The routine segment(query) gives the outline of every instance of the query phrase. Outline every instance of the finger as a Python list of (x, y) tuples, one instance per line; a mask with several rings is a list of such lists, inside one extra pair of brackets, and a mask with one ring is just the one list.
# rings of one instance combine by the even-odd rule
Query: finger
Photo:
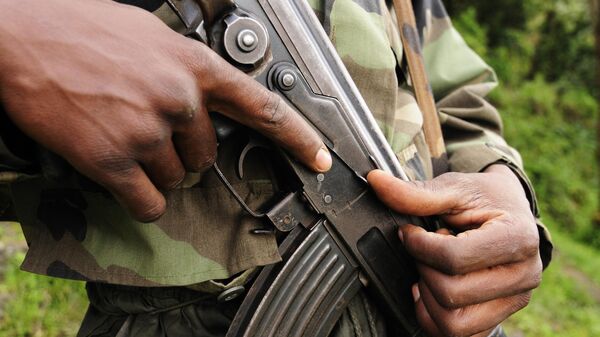
[(146, 158), (142, 159), (143, 169), (154, 184), (157, 187), (168, 190), (177, 187), (183, 180), (186, 172), (182, 163), (176, 151), (172, 142), (168, 140), (153, 150), (146, 153)]
[(379, 170), (373, 170), (368, 174), (367, 179), (377, 195), (387, 206), (396, 211), (401, 213), (419, 216), (427, 216), (447, 213), (457, 207), (463, 204), (465, 199), (460, 189), (450, 188), (450, 179), (439, 177), (433, 180), (424, 182), (420, 181), (407, 182), (397, 178), (386, 172)]
[(401, 226), (403, 244), (408, 252), (419, 261), (445, 273), (451, 275), (459, 275), (490, 267), (523, 261), (538, 254), (539, 248), (539, 238), (537, 233), (532, 234), (517, 232), (501, 221), (484, 224), (481, 228), (466, 231), (454, 236), (428, 232), (420, 227), (412, 225)]
[(116, 156), (109, 159), (105, 159), (97, 163), (90, 165), (82, 161), (74, 161), (71, 163), (85, 163), (79, 166), (74, 165), (76, 169), (85, 174), (92, 180), (97, 182), (109, 190), (115, 197), (130, 213), (137, 221), (148, 222), (155, 220), (161, 216), (166, 210), (166, 202), (164, 197), (155, 187), (137, 162), (129, 158)]
[(204, 69), (220, 69), (219, 75), (209, 81), (202, 81), (203, 92), (208, 93), (208, 109), (222, 113), (231, 118), (260, 132), (288, 151), (299, 160), (314, 170), (321, 172), (329, 170), (332, 163), (331, 156), (319, 136), (299, 114), (291, 108), (277, 95), (271, 92), (247, 75), (235, 68), (216, 55), (205, 60)]
[(440, 228), (434, 232), (438, 233), (436, 234), (447, 235), (452, 235), (452, 233), (449, 229), (445, 228)]
[(450, 276), (440, 272), (426, 265), (418, 264), (419, 273), (423, 281), (431, 291), (435, 298), (437, 303), (446, 308), (453, 309), (486, 302), (494, 299), (516, 295), (538, 287), (541, 281), (542, 266), (541, 259), (536, 256), (523, 262), (507, 265), (498, 266), (490, 269), (488, 268), (463, 275)]
[(205, 112), (197, 112), (192, 121), (183, 125), (178, 125), (174, 132), (173, 141), (183, 164), (188, 171), (193, 172), (202, 172), (209, 168), (216, 161), (217, 148), (217, 144), (215, 132), (209, 117)]
[(456, 309), (447, 309), (443, 307), (436, 302), (435, 298), (425, 283), (419, 282), (420, 297), (423, 302), (425, 308), (444, 336), (470, 336), (492, 330), (500, 323), (517, 311), (523, 308), (528, 304), (531, 297), (531, 291), (513, 296), (497, 299), (483, 303)]
[[(433, 337), (447, 337), (440, 330), (435, 322), (431, 317), (419, 295), (417, 296), (415, 303), (415, 308), (416, 316), (420, 326), (424, 329), (428, 336)], [(488, 337), (494, 328), (492, 328), (471, 336), (469, 337)], [(413, 287), (413, 293), (419, 293), (417, 283)]]
[(413, 296), (415, 303), (415, 311), (418, 323), (424, 330), (427, 334), (427, 336), (434, 337), (445, 337), (439, 329), (429, 313), (426, 308), (422, 299), (421, 300), (418, 284), (414, 284), (412, 288)]

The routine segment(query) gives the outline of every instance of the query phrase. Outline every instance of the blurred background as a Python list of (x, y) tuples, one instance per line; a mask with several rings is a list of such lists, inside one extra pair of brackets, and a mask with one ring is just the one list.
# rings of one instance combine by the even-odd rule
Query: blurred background
[[(502, 111), (507, 141), (521, 152), (529, 175), (536, 189), (544, 221), (551, 230), (556, 248), (553, 262), (545, 272), (541, 287), (536, 291), (529, 306), (509, 319), (505, 326), (510, 336), (600, 336), (600, 216), (599, 203), (600, 123), (598, 118), (600, 101), (600, 0), (514, 0), (492, 1), (470, 0), (445, 0), (455, 25), (469, 44), (496, 69), (502, 85), (491, 94), (491, 100)], [(74, 336), (87, 305), (82, 283), (41, 277), (18, 271), (26, 249), (18, 224), (3, 222), (0, 226), (0, 336)]]

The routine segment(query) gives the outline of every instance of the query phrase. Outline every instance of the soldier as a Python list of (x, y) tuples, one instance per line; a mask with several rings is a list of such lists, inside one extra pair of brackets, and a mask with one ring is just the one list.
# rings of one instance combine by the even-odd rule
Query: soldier
[[(227, 173), (234, 164), (229, 156), (239, 144), (234, 140), (219, 145), (220, 157), (216, 158), (216, 141), (207, 111), (217, 111), (268, 136), (315, 171), (328, 171), (332, 159), (316, 134), (282, 100), (227, 63), (202, 44), (180, 36), (177, 18), (162, 1), (128, 1), (148, 11), (106, 0), (1, 1), (0, 6), (0, 101), (5, 109), (2, 125), (2, 181), (10, 184), (13, 209), (30, 246), (22, 269), (52, 276), (88, 281), (89, 308), (78, 336), (223, 336), (241, 300), (217, 302), (218, 293), (245, 284), (257, 267), (280, 261), (274, 236), (250, 234), (259, 223), (246, 217), (213, 174), (203, 173), (216, 159)], [(383, 202), (400, 212), (417, 215), (441, 215), (448, 225), (464, 233), (455, 236), (446, 230), (431, 234), (411, 225), (401, 229), (401, 240), (418, 263), (421, 280), (412, 289), (420, 325), (432, 336), (473, 336), (502, 335), (499, 323), (529, 302), (531, 291), (540, 283), (542, 268), (550, 261), (551, 243), (538, 220), (535, 198), (517, 153), (502, 140), (500, 115), (483, 97), (497, 84), (493, 70), (468, 48), (452, 26), (440, 0), (414, 1), (416, 18), (453, 172), (433, 179), (422, 131), (422, 118), (409, 87), (395, 16), (388, 1), (315, 0), (310, 2), (408, 174), (416, 181), (408, 184), (376, 170), (367, 178)], [(353, 300), (333, 331), (333, 336), (386, 336), (386, 326), (366, 295), (361, 293)], [(255, 157), (244, 180), (234, 182), (251, 206), (258, 206), (274, 193), (268, 164)], [(78, 174), (56, 175), (45, 163), (50, 157), (29, 139), (67, 160), (70, 165), (89, 179)]]

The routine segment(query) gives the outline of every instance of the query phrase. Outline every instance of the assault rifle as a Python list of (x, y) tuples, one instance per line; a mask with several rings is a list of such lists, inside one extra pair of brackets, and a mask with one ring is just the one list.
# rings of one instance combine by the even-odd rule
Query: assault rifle
[[(312, 172), (282, 152), (281, 156), (287, 167), (292, 189), (268, 211), (260, 214), (249, 208), (237, 194), (216, 165), (215, 171), (244, 208), (254, 216), (263, 218), (286, 236), (279, 247), (283, 262), (264, 267), (253, 283), (230, 328), (227, 337), (297, 336), (312, 337), (328, 335), (348, 303), (362, 287), (366, 287), (397, 327), (399, 336), (422, 336), (414, 315), (411, 286), (418, 278), (414, 265), (397, 236), (398, 227), (407, 223), (427, 225), (425, 220), (393, 213), (380, 202), (369, 188), (364, 178), (369, 171), (379, 168), (407, 180), (404, 172), (310, 6), (303, 0), (169, 0), (169, 4), (187, 27), (187, 35), (204, 42), (223, 57), (287, 101), (319, 132), (333, 156), (333, 166), (329, 172), (322, 174)], [(215, 120), (218, 137), (226, 137), (231, 126)]]

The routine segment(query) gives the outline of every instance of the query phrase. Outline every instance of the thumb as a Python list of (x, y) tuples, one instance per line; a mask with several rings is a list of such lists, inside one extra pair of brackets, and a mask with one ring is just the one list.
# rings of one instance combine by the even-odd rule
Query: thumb
[(429, 181), (414, 181), (408, 182), (397, 178), (386, 172), (379, 170), (374, 170), (369, 173), (367, 177), (368, 182), (374, 190), (379, 199), (392, 209), (400, 213), (418, 216), (425, 216), (438, 215), (447, 213), (460, 204), (461, 195), (459, 190), (452, 188), (452, 185), (444, 175)]

